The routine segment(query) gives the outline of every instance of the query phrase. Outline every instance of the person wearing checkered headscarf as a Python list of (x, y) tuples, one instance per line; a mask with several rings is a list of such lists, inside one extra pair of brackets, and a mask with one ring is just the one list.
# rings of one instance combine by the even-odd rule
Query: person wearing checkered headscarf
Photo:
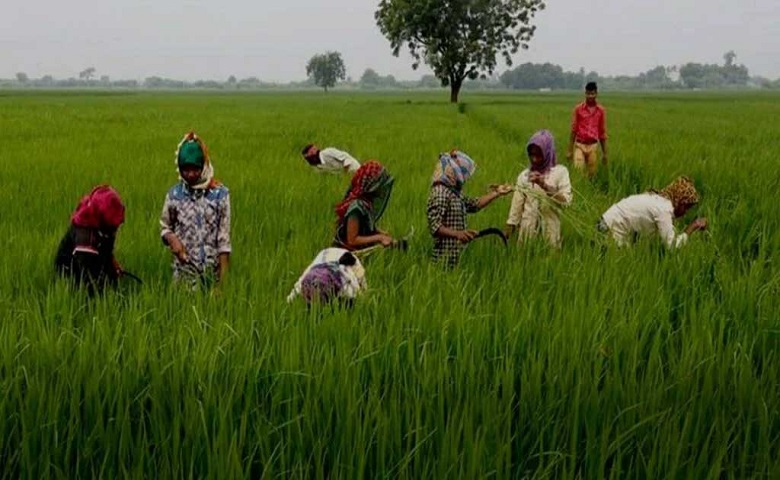
[(637, 237), (645, 235), (659, 235), (666, 246), (670, 248), (678, 248), (685, 244), (693, 232), (706, 229), (708, 224), (706, 218), (697, 218), (686, 227), (683, 233), (676, 234), (674, 226), (674, 219), (683, 217), (688, 210), (699, 203), (700, 198), (693, 182), (689, 177), (681, 176), (662, 190), (653, 190), (640, 194), (630, 196), (613, 205), (603, 214), (598, 226), (599, 230), (612, 236), (618, 245), (622, 246), (633, 242)]
[(511, 187), (504, 185), (479, 198), (468, 197), (462, 194), (463, 187), (476, 169), (476, 164), (465, 152), (454, 150), (448, 153), (441, 153), (432, 178), (432, 184), (427, 205), (427, 219), (429, 230), (434, 240), (433, 261), (451, 269), (458, 264), (461, 253), (467, 243), (473, 239), (477, 232), (467, 228), (466, 215), (478, 212), (497, 198), (512, 192)]

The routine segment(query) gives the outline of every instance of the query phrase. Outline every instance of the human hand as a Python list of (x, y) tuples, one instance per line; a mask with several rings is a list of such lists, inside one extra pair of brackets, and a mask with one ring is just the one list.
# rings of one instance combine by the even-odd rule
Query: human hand
[(706, 218), (697, 218), (691, 224), (695, 230), (700, 230), (705, 231), (708, 227), (708, 222)]
[(573, 156), (573, 151), (570, 149), (569, 149), (566, 154), (566, 158), (567, 160), (571, 160)]
[(537, 172), (530, 172), (529, 175), (529, 182), (542, 186), (544, 185), (544, 177), (541, 173)]
[(602, 154), (601, 162), (605, 167), (608, 163), (608, 159), (607, 154)]
[(394, 240), (390, 235), (386, 234), (379, 234), (379, 241), (383, 247), (388, 248), (386, 247), (390, 247), (393, 245), (395, 241)]
[(461, 230), (456, 232), (455, 237), (458, 241), (465, 244), (468, 243), (474, 239), (478, 233), (477, 231), (473, 230)]
[(503, 184), (501, 185), (497, 185), (493, 186), (493, 191), (497, 193), (499, 196), (503, 196), (508, 194), (512, 192), (514, 190), (512, 186), (507, 184)]
[(168, 239), (169, 247), (174, 256), (181, 262), (184, 263), (188, 262), (188, 257), (186, 249), (180, 240), (175, 235), (171, 235)]
[(121, 278), (124, 274), (124, 270), (123, 268), (115, 258), (112, 258), (112, 263), (115, 273), (118, 278)]

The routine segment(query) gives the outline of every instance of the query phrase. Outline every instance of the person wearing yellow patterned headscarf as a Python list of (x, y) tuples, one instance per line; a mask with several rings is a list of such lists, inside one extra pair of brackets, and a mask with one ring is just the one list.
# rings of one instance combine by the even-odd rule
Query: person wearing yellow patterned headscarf
[(630, 196), (613, 205), (602, 216), (597, 228), (602, 232), (609, 233), (620, 247), (630, 243), (639, 236), (644, 235), (658, 234), (668, 248), (676, 248), (685, 244), (693, 232), (706, 229), (708, 224), (706, 218), (697, 218), (686, 227), (683, 233), (677, 234), (674, 228), (674, 219), (683, 217), (691, 208), (699, 203), (700, 197), (692, 180), (686, 176), (681, 176), (662, 190), (651, 190), (645, 193)]
[(671, 201), (674, 208), (676, 217), (683, 217), (687, 210), (691, 207), (699, 203), (700, 198), (693, 182), (688, 176), (681, 176), (666, 187), (657, 193)]

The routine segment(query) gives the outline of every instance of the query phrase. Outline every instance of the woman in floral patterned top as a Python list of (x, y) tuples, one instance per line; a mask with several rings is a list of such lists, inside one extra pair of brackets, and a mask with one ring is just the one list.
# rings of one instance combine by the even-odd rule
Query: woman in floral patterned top
[(175, 160), (181, 180), (169, 190), (165, 200), (160, 221), (162, 242), (169, 247), (173, 255), (173, 276), (175, 281), (184, 281), (196, 288), (199, 283), (207, 284), (214, 280), (218, 282), (224, 281), (227, 272), (231, 250), (230, 235), (230, 200), (228, 188), (213, 178), (214, 173), (205, 144), (194, 132), (189, 132), (182, 140), (177, 148)]

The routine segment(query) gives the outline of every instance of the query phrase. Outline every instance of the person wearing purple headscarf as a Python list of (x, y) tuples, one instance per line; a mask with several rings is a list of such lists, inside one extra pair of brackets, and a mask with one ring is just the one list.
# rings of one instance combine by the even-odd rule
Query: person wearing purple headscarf
[(560, 208), (569, 205), (572, 200), (572, 189), (568, 170), (565, 166), (557, 164), (553, 134), (547, 130), (539, 130), (528, 141), (526, 149), (529, 160), (528, 168), (522, 171), (518, 177), (510, 210), (506, 225), (506, 233), (509, 238), (517, 232), (518, 242), (537, 236), (540, 232), (551, 246), (559, 248), (561, 244), (561, 226), (559, 214)]

